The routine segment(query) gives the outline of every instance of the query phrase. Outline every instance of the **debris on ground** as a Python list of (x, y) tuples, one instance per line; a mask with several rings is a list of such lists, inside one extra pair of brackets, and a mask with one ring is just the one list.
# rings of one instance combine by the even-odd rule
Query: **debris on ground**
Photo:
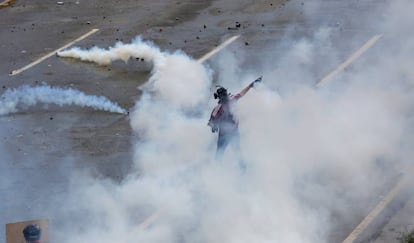
[(236, 21), (234, 26), (231, 26), (226, 29), (230, 30), (237, 30), (241, 27), (241, 23), (237, 21)]

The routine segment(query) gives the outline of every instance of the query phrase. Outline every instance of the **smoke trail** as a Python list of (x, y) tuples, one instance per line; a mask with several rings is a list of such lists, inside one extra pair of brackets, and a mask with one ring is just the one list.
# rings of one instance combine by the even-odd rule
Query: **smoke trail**
[(130, 44), (125, 44), (121, 42), (117, 42), (115, 46), (105, 49), (97, 47), (93, 47), (89, 50), (82, 49), (78, 47), (76, 47), (58, 52), (57, 55), (61, 57), (68, 57), (82, 60), (83, 61), (94, 62), (100, 65), (108, 65), (117, 60), (122, 60), (127, 63), (130, 58), (141, 58), (148, 62), (152, 62), (156, 60), (161, 60), (164, 55), (159, 49), (149, 42), (143, 42), (141, 38), (137, 37)]
[(77, 90), (69, 88), (66, 89), (45, 85), (33, 87), (25, 85), (18, 88), (6, 90), (0, 97), (0, 115), (5, 115), (16, 112), (21, 108), (19, 107), (25, 108), (29, 106), (33, 106), (39, 103), (54, 104), (59, 106), (70, 105), (75, 105), (83, 107), (90, 107), (94, 109), (124, 114), (127, 111), (120, 106), (104, 97), (100, 96), (89, 95)]
[(191, 109), (206, 101), (206, 95), (205, 91), (209, 88), (210, 77), (211, 75), (210, 70), (206, 69), (202, 64), (196, 62), (191, 58), (179, 51), (172, 53), (163, 52), (151, 42), (147, 41), (145, 42), (138, 36), (130, 43), (117, 42), (114, 46), (107, 49), (96, 47), (87, 50), (76, 47), (56, 53), (58, 56), (75, 58), (84, 61), (94, 62), (100, 65), (108, 65), (117, 60), (122, 60), (127, 63), (130, 58), (143, 58), (144, 60), (153, 64), (151, 77), (144, 88), (149, 92), (153, 92), (152, 96), (157, 99), (160, 99), (169, 103), (179, 106), (184, 109)]

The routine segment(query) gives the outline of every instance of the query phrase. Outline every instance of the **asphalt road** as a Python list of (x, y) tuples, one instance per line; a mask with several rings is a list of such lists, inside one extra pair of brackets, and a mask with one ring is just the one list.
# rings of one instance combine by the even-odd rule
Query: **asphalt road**
[[(240, 65), (247, 73), (251, 64), (265, 56), (265, 47), (286, 37), (287, 33), (296, 40), (312, 36), (321, 27), (331, 27), (334, 45), (330, 47), (337, 50), (337, 63), (324, 63), (330, 53), (318, 53), (309, 80), (315, 83), (340, 64), (339, 60), (343, 60), (378, 32), (369, 22), (373, 19), (380, 20), (386, 1), (330, 0), (319, 6), (318, 1), (289, 0), (285, 1), (276, 0), (240, 1), (236, 2), (227, 0), (203, 1), (126, 0), (122, 1), (91, 0), (65, 1), (63, 5), (53, 1), (32, 0), (28, 1), (17, 0), (12, 6), (0, 8), (0, 76), (1, 92), (26, 84), (37, 85), (43, 82), (53, 86), (74, 88), (88, 94), (104, 96), (129, 110), (140, 96), (139, 86), (147, 81), (150, 73), (147, 65), (138, 60), (132, 60), (127, 64), (118, 62), (110, 66), (101, 66), (53, 56), (17, 75), (11, 76), (11, 72), (24, 66), (95, 28), (99, 31), (74, 45), (87, 48), (95, 45), (103, 47), (112, 46), (117, 40), (128, 42), (139, 34), (146, 40), (151, 40), (162, 49), (172, 51), (180, 49), (196, 59), (214, 48), (227, 38), (238, 34), (242, 36), (228, 48), (236, 52), (241, 48), (251, 57)], [(97, 177), (107, 178), (119, 182), (127, 175), (132, 166), (133, 149), (132, 142), (136, 135), (132, 134), (128, 117), (74, 106), (64, 107), (38, 105), (0, 118), (0, 151), (4, 154), (0, 158), (0, 193), (2, 200), (0, 207), (0, 224), (35, 218), (42, 215), (36, 212), (44, 205), (57, 202), (56, 198), (67, 191), (70, 171), (75, 170), (87, 171)], [(331, 242), (341, 242), (361, 219), (364, 208), (332, 226)], [(207, 61), (214, 71), (220, 64), (213, 58)], [(4, 238), (0, 230), (0, 239)]]

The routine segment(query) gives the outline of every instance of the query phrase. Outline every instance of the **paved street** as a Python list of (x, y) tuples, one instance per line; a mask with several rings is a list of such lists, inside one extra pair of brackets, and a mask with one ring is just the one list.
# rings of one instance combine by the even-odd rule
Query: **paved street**
[[(0, 94), (23, 85), (35, 86), (46, 85), (77, 90), (91, 96), (102, 96), (132, 113), (143, 92), (142, 86), (153, 76), (152, 64), (139, 58), (131, 58), (127, 63), (117, 60), (107, 66), (54, 55), (41, 59), (94, 29), (99, 30), (70, 45), (88, 49), (94, 47), (109, 48), (119, 41), (129, 43), (137, 36), (152, 42), (164, 53), (174, 54), (179, 49), (196, 61), (233, 36), (241, 36), (202, 63), (211, 71), (211, 84), (206, 93), (213, 94), (214, 84), (225, 82), (233, 90), (242, 89), (247, 80), (238, 80), (233, 77), (252, 77), (257, 74), (263, 74), (268, 86), (292, 103), (274, 115), (283, 115), (286, 110), (293, 109), (289, 117), (280, 119), (298, 122), (297, 133), (307, 131), (296, 118), (301, 118), (300, 102), (292, 102), (297, 87), (313, 87), (334, 69), (338, 71), (330, 82), (350, 81), (353, 74), (374, 68), (368, 65), (379, 58), (377, 54), (398, 42), (380, 28), (386, 22), (388, 1), (361, 0), (261, 0), (253, 1), (241, 0), (236, 3), (228, 0), (202, 1), (126, 0), (122, 1), (92, 0), (64, 1), (16, 0), (12, 5), (0, 8)], [(128, 194), (146, 195), (129, 200), (124, 194), (136, 178), (147, 178), (135, 161), (148, 159), (145, 154), (154, 147), (141, 144), (156, 132), (136, 130), (133, 115), (119, 114), (76, 105), (43, 104), (39, 102), (32, 106), (19, 106), (17, 111), (0, 116), (0, 198), (0, 223), (4, 225), (10, 222), (47, 218), (51, 219), (52, 238), (61, 239), (69, 226), (84, 237), (88, 224), (108, 227), (106, 219), (128, 218), (124, 223), (139, 224), (157, 211), (162, 201), (168, 201), (170, 191), (159, 190), (160, 197), (141, 191), (131, 190)], [(315, 122), (332, 120), (315, 118), (309, 127), (314, 131), (295, 142), (288, 132), (293, 130), (279, 128), (277, 137), (289, 144), (309, 142), (309, 146), (298, 147), (298, 152), (285, 150), (277, 154), (277, 165), (293, 157), (315, 165), (292, 166), (303, 181), (285, 180), (290, 188), (296, 188), (294, 199), (289, 205), (304, 204), (301, 212), (312, 211), (312, 216), (300, 223), (278, 211), (279, 204), (269, 212), (258, 214), (269, 215), (269, 224), (258, 225), (254, 232), (267, 236), (262, 238), (245, 238), (246, 242), (288, 242), (322, 242), (342, 242), (394, 184), (403, 167), (390, 165), (397, 156), (387, 150), (396, 144), (401, 131), (395, 128), (385, 135), (392, 145), (364, 146), (372, 140), (363, 141), (351, 148), (358, 152), (365, 148), (369, 156), (354, 156), (354, 150), (344, 153), (333, 150), (321, 156), (312, 157), (315, 153), (305, 151), (314, 149), (312, 138), (319, 131), (324, 130), (325, 125), (311, 126)], [(224, 234), (219, 227), (206, 227), (214, 222), (214, 218), (193, 220), (208, 203), (204, 201), (184, 217), (178, 217), (184, 209), (170, 211), (161, 225), (162, 229), (145, 237), (141, 242), (164, 242), (155, 236), (162, 232), (173, 237), (173, 242), (242, 242)], [(378, 167), (378, 173), (362, 180), (369, 186), (354, 188), (359, 174), (352, 178), (338, 178), (338, 174), (328, 174), (333, 169), (341, 171), (339, 164), (325, 162), (331, 160), (344, 161), (356, 158), (367, 159)], [(92, 194), (81, 190), (89, 187), (127, 206), (121, 209), (106, 200), (89, 201), (83, 198)], [(185, 111), (203, 122), (213, 106), (212, 99), (203, 101), (202, 112)], [(347, 137), (353, 123), (341, 116), (343, 126), (326, 136)], [(191, 140), (182, 157), (204, 146), (209, 147), (213, 137), (207, 141)], [(309, 102), (324, 103), (325, 98), (343, 88), (345, 93), (350, 90), (340, 86), (322, 93), (321, 98), (312, 95)], [(381, 35), (345, 67), (341, 68), (342, 63), (376, 35)], [(268, 228), (281, 224), (274, 234), (288, 235), (287, 229), (300, 232), (297, 237), (275, 239)], [(303, 239), (301, 234), (314, 218), (313, 212), (320, 212), (322, 219), (309, 229), (311, 238)], [(181, 197), (177, 202), (197, 201), (198, 196), (208, 196), (206, 191), (191, 190), (191, 199)], [(329, 106), (322, 105), (314, 110), (310, 106), (303, 113), (320, 112), (332, 117), (341, 113), (324, 113)], [(337, 196), (333, 203), (315, 199), (318, 193)], [(71, 238), (69, 242), (99, 239), (99, 231), (93, 231), (89, 238)], [(167, 183), (199, 185), (184, 173), (185, 183), (172, 180)], [(186, 140), (186, 134), (168, 132), (176, 140)], [(96, 217), (100, 212), (94, 204), (108, 206), (102, 217)], [(151, 167), (149, 178), (165, 175)], [(256, 208), (252, 206), (246, 214), (260, 212), (262, 204), (258, 203)], [(244, 190), (252, 190), (260, 199), (265, 193), (248, 186)], [(361, 171), (366, 168), (343, 167), (343, 171)], [(196, 236), (214, 232), (215, 237), (201, 239)], [(267, 140), (282, 150), (290, 145), (279, 146), (278, 140)], [(160, 145), (158, 153), (163, 155), (159, 159), (174, 158), (162, 153), (164, 147)], [(183, 228), (170, 226), (175, 224), (180, 225), (187, 220), (191, 222)], [(208, 155), (200, 154), (192, 157), (204, 161)], [(336, 126), (327, 124), (325, 129), (334, 131)], [(0, 241), (6, 238), (3, 228), (0, 232)], [(111, 230), (107, 240), (117, 238)], [(287, 222), (272, 222), (279, 217)], [(149, 183), (137, 188), (154, 187)], [(106, 194), (104, 187), (115, 189)], [(332, 191), (323, 191), (327, 183)], [(270, 187), (252, 179), (259, 186)], [(203, 176), (210, 171), (195, 172)], [(134, 199), (145, 203), (134, 205)], [(295, 225), (296, 229), (289, 229), (288, 224)], [(347, 193), (357, 189), (357, 194)], [(211, 133), (206, 126), (206, 135)], [(359, 130), (370, 130), (356, 126)], [(167, 120), (174, 118), (161, 116)]]

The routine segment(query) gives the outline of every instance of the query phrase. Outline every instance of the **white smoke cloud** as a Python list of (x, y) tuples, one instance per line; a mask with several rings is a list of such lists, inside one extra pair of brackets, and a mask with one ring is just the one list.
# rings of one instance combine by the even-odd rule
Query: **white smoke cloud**
[(205, 92), (209, 87), (210, 72), (201, 64), (194, 61), (183, 53), (178, 52), (170, 54), (162, 52), (151, 42), (142, 41), (141, 37), (137, 37), (130, 43), (125, 43), (119, 42), (113, 47), (106, 49), (94, 47), (89, 50), (81, 49), (77, 47), (58, 52), (57, 55), (61, 57), (68, 57), (96, 63), (100, 65), (108, 65), (114, 61), (119, 60), (123, 60), (126, 64), (130, 58), (140, 58), (153, 64), (152, 75), (146, 86), (147, 92), (155, 92), (156, 99), (161, 99), (168, 103), (172, 102), (176, 105), (186, 109), (201, 105), (206, 99)]
[[(240, 123), (241, 151), (228, 150), (221, 160), (214, 160), (215, 138), (206, 125), (210, 111), (207, 99), (211, 82), (211, 75), (208, 69), (182, 53), (164, 53), (157, 48), (141, 41), (125, 44), (119, 43), (107, 50), (96, 48), (89, 50), (72, 49), (59, 53), (60, 56), (72, 57), (107, 65), (114, 60), (120, 59), (126, 61), (131, 57), (143, 57), (153, 63), (152, 75), (130, 117), (131, 126), (139, 138), (134, 146), (136, 170), (119, 185), (107, 181), (87, 180), (84, 187), (75, 188), (61, 217), (68, 220), (61, 227), (62, 231), (68, 226), (74, 227), (76, 232), (73, 237), (57, 234), (58, 241), (67, 242), (264, 242), (314, 243), (328, 242), (330, 231), (338, 220), (334, 216), (344, 220), (365, 211), (370, 192), (377, 192), (383, 180), (403, 167), (399, 162), (411, 154), (403, 149), (410, 146), (401, 147), (402, 142), (412, 144), (404, 133), (409, 124), (409, 114), (412, 103), (411, 82), (400, 82), (401, 72), (408, 75), (410, 70), (397, 68), (388, 61), (392, 59), (394, 63), (406, 63), (411, 57), (406, 52), (380, 51), (381, 60), (364, 59), (359, 61), (359, 66), (319, 89), (313, 88), (318, 76), (312, 69), (316, 54), (326, 46), (334, 53), (324, 53), (326, 62), (338, 62), (339, 58), (330, 39), (330, 29), (322, 28), (312, 36), (295, 42), (288, 38), (281, 45), (289, 50), (275, 57), (273, 52), (265, 50), (261, 67), (264, 72), (264, 84), (249, 92), (234, 108)], [(254, 67), (242, 72), (236, 68), (226, 72), (221, 84), (241, 89), (247, 80), (243, 76), (255, 77), (259, 70)], [(151, 215), (156, 218), (148, 227), (139, 227)], [(246, 171), (240, 170), (238, 158), (246, 164)], [(239, 60), (244, 57), (223, 56), (225, 60)], [(266, 65), (267, 61), (277, 59), (275, 66)], [(402, 23), (392, 21), (388, 23), (391, 27)]]
[(5, 115), (17, 112), (21, 109), (30, 106), (34, 106), (39, 103), (46, 104), (54, 104), (59, 106), (70, 105), (75, 105), (83, 107), (89, 107), (94, 109), (124, 114), (127, 112), (120, 106), (104, 97), (100, 96), (89, 95), (77, 90), (69, 88), (65, 89), (46, 85), (32, 87), (25, 85), (18, 88), (6, 90), (0, 97), (0, 115)]
[(141, 38), (137, 37), (130, 44), (125, 44), (121, 42), (117, 42), (114, 47), (111, 47), (107, 49), (100, 48), (98, 47), (94, 47), (89, 50), (85, 50), (78, 47), (76, 47), (66, 50), (60, 51), (56, 54), (61, 57), (69, 57), (79, 59), (83, 61), (94, 62), (100, 65), (108, 65), (117, 60), (121, 60), (127, 63), (130, 58), (143, 58), (145, 61), (152, 62), (156, 65), (163, 60), (164, 54), (155, 46), (150, 42), (143, 42)]

